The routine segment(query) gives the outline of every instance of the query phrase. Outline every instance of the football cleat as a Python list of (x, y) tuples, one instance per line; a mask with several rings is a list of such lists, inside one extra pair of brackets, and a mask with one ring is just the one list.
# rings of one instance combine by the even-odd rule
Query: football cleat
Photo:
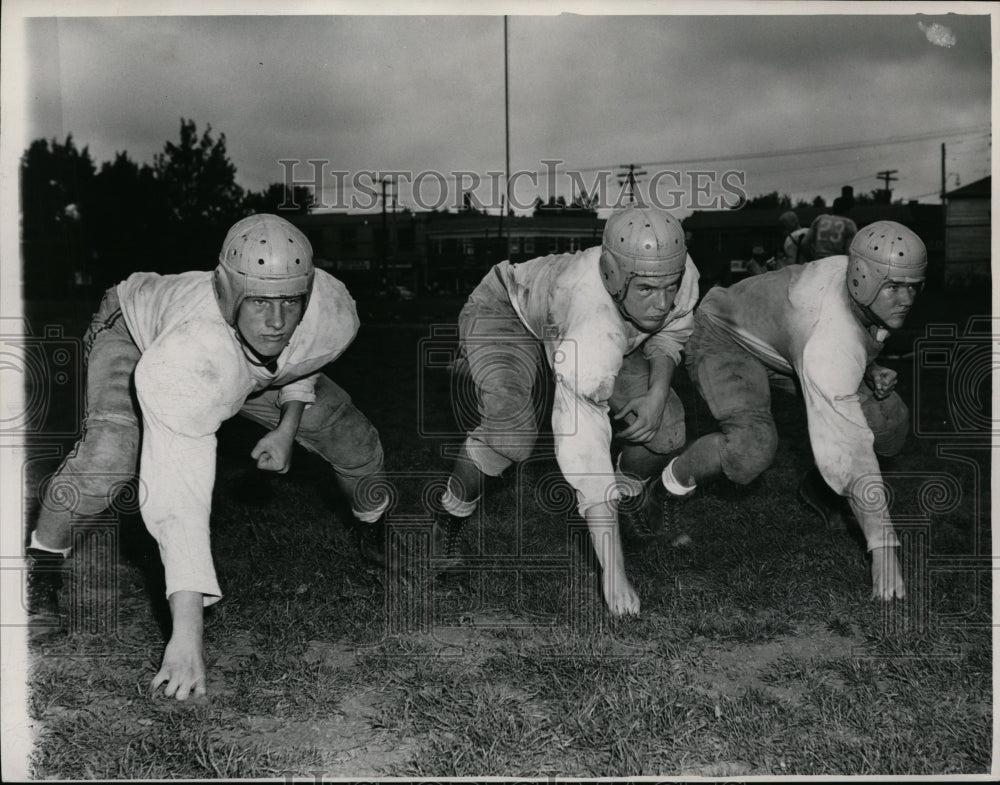
[(812, 467), (803, 477), (798, 488), (798, 495), (801, 501), (821, 518), (828, 530), (845, 530), (847, 526), (847, 519), (845, 515), (843, 498), (829, 487), (816, 467)]
[(385, 515), (373, 523), (366, 523), (356, 519), (352, 523), (351, 530), (359, 554), (363, 560), (376, 567), (384, 567), (386, 563), (385, 553), (386, 541), (386, 531)]
[(67, 559), (60, 554), (29, 547), (26, 551), (27, 570), (26, 591), (26, 604), (29, 617), (59, 617), (59, 595), (67, 568)]

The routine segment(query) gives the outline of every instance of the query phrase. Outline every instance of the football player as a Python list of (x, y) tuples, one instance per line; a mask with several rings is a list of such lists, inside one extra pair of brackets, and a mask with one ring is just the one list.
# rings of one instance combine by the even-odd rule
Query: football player
[(179, 700), (207, 693), (202, 637), (203, 609), (222, 598), (210, 549), (209, 520), (216, 465), (216, 433), (222, 422), (239, 413), (268, 429), (249, 454), (260, 470), (284, 473), (290, 469), (293, 442), (298, 442), (330, 463), (334, 480), (349, 500), (369, 542), (378, 543), (389, 495), (374, 492), (384, 459), (378, 434), (344, 391), (318, 370), (339, 356), (353, 340), (359, 325), (354, 302), (342, 283), (313, 266), (311, 245), (303, 233), (279, 216), (260, 214), (238, 221), (227, 233), (216, 269), (171, 275), (136, 273), (107, 291), (87, 333), (87, 405), (82, 438), (50, 481), (29, 546), (29, 612), (57, 611), (58, 590), (71, 544), (71, 521), (98, 514), (108, 505), (115, 486), (139, 472), (142, 520), (159, 545), (173, 629), (152, 688)]
[[(683, 407), (670, 382), (692, 326), (692, 310), (698, 298), (698, 272), (687, 254), (681, 222), (663, 211), (634, 205), (610, 215), (600, 245), (574, 253), (547, 256), (516, 264), (505, 261), (495, 265), (471, 294), (459, 317), (460, 343), (478, 394), (480, 422), (469, 434), (455, 462), (435, 518), (435, 553), (453, 557), (463, 524), (476, 509), (483, 475), (494, 476), (530, 456), (537, 433), (537, 416), (531, 393), (540, 374), (550, 373), (555, 384), (552, 424), (558, 466), (575, 491), (578, 511), (585, 520), (602, 569), (602, 590), (607, 606), (613, 614), (638, 613), (640, 602), (625, 574), (618, 521), (633, 501), (634, 526), (646, 527), (639, 501), (644, 495), (643, 481), (660, 473), (669, 456), (684, 444)], [(612, 462), (613, 420), (621, 426), (618, 436), (625, 444), (615, 467)]]
[(818, 495), (827, 487), (846, 499), (865, 536), (870, 555), (873, 596), (886, 600), (906, 595), (898, 557), (898, 542), (890, 519), (877, 456), (891, 456), (901, 451), (908, 429), (908, 410), (895, 389), (897, 373), (874, 363), (890, 331), (900, 329), (926, 278), (926, 246), (915, 233), (896, 222), (880, 221), (863, 228), (853, 240), (848, 253), (751, 277), (728, 288), (710, 290), (697, 310), (686, 359), (689, 374), (722, 429), (692, 442), (662, 473), (663, 486), (674, 496), (685, 496), (706, 480), (721, 474), (740, 484), (749, 483), (771, 465), (779, 441), (771, 411), (769, 374), (797, 377), (805, 401), (810, 441), (819, 476), (812, 471), (800, 489), (813, 507), (825, 507)]

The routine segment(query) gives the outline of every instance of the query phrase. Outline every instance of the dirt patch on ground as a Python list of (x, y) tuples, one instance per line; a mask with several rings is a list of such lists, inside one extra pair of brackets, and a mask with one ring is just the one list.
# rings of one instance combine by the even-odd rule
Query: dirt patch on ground
[[(362, 691), (346, 693), (339, 703), (337, 715), (309, 721), (294, 721), (263, 717), (245, 717), (220, 738), (267, 747), (319, 752), (324, 762), (324, 776), (387, 776), (394, 768), (403, 767), (421, 752), (421, 739), (400, 737), (378, 726), (390, 696), (374, 685)], [(694, 688), (717, 702), (755, 690), (793, 706), (805, 700), (806, 681), (792, 677), (783, 682), (767, 675), (783, 660), (802, 664), (804, 668), (815, 668), (827, 661), (850, 655), (859, 642), (817, 627), (800, 626), (790, 635), (760, 644), (708, 643), (698, 655), (699, 666)], [(497, 651), (507, 623), (519, 650), (551, 651), (552, 640), (543, 631), (517, 628), (515, 619), (499, 618), (486, 613), (462, 617), (455, 626), (435, 626), (430, 633), (406, 636), (395, 643), (466, 671), (476, 668)], [(366, 657), (391, 648), (392, 642), (366, 649), (344, 643), (315, 640), (308, 644), (304, 658), (334, 668), (353, 668)], [(702, 766), (683, 772), (691, 776), (728, 777), (751, 774), (751, 767), (738, 761)], [(412, 671), (412, 660), (405, 665), (401, 659), (401, 677)], [(625, 646), (620, 653), (643, 657), (643, 653)]]
[[(331, 716), (304, 721), (281, 719), (268, 716), (248, 716), (241, 719), (231, 728), (217, 734), (215, 740), (243, 745), (250, 743), (264, 749), (299, 750), (304, 754), (318, 752), (322, 761), (322, 773), (325, 778), (385, 776), (392, 767), (404, 764), (420, 749), (416, 740), (402, 739), (373, 723), (378, 714), (383, 697), (374, 692), (348, 694), (339, 704), (339, 712)], [(312, 772), (303, 771), (298, 775), (311, 776)]]
[[(757, 690), (790, 704), (798, 703), (804, 698), (806, 684), (803, 680), (794, 679), (778, 682), (761, 678), (783, 659), (815, 665), (851, 655), (863, 641), (843, 637), (821, 627), (804, 625), (796, 628), (794, 634), (760, 644), (739, 644), (708, 649), (704, 653), (703, 665), (699, 670), (699, 684), (711, 697), (738, 696), (750, 689)], [(826, 682), (837, 681), (831, 675)]]

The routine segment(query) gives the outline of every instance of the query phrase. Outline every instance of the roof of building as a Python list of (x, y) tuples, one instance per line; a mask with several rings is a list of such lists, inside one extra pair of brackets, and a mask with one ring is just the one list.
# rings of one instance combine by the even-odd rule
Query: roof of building
[(946, 193), (944, 198), (951, 199), (976, 198), (991, 197), (991, 176), (986, 177)]
[[(503, 216), (502, 224), (505, 231), (528, 231), (534, 233), (589, 233), (602, 231), (605, 221), (594, 214), (553, 210), (530, 216)], [(501, 225), (500, 215), (485, 215), (473, 213), (407, 212), (386, 215), (389, 221), (406, 219), (418, 221), (423, 224), (428, 234), (438, 233), (479, 235), (498, 232)], [(289, 216), (289, 220), (303, 228), (370, 224), (379, 225), (383, 219), (382, 213), (360, 213), (325, 212)]]
[[(753, 209), (700, 211), (693, 213), (682, 221), (685, 229), (693, 230), (724, 229), (778, 229), (778, 218), (788, 208), (769, 208), (765, 209)], [(905, 224), (921, 221), (941, 212), (941, 205), (908, 203), (883, 205), (857, 205), (850, 211), (849, 216), (860, 227), (878, 220), (892, 220)], [(809, 226), (816, 216), (833, 211), (831, 207), (822, 208), (808, 207), (794, 210), (802, 226)]]
[[(505, 233), (557, 234), (601, 234), (605, 221), (593, 215), (565, 214), (554, 213), (529, 216), (507, 216), (503, 218), (502, 228)], [(445, 234), (480, 235), (498, 233), (501, 227), (500, 216), (432, 214), (425, 224), (426, 235)]]

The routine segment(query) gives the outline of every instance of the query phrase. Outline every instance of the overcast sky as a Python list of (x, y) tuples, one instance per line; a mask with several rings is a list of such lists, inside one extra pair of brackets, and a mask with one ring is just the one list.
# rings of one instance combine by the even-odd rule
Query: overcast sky
[[(845, 183), (864, 193), (880, 186), (878, 171), (898, 169), (893, 196), (938, 201), (941, 142), (947, 143), (948, 188), (988, 175), (991, 77), (990, 16), (966, 14), (683, 16), (677, 4), (644, 5), (665, 12), (657, 15), (509, 16), (509, 150), (511, 171), (544, 171), (544, 160), (559, 160), (556, 193), (572, 197), (565, 171), (578, 171), (585, 186), (605, 170), (611, 196), (621, 191), (615, 177), (624, 163), (646, 170), (645, 183), (661, 170), (678, 170), (681, 190), (690, 190), (692, 171), (744, 172), (737, 181), (750, 195), (777, 190), (797, 198), (834, 197)], [(125, 150), (134, 161), (147, 162), (177, 137), (182, 116), (225, 136), (240, 184), (254, 191), (284, 177), (280, 159), (324, 159), (330, 168), (347, 172), (343, 203), (351, 198), (350, 180), (361, 172), (406, 171), (397, 190), (400, 204), (415, 206), (411, 183), (420, 172), (501, 172), (505, 165), (503, 16), (237, 16), (242, 5), (229, 3), (230, 16), (66, 17), (25, 20), (25, 139), (73, 136), (100, 163)], [(536, 188), (522, 175), (514, 194), (522, 201), (550, 193), (543, 176)], [(439, 181), (425, 174), (422, 204), (434, 203)], [(992, 4), (949, 4), (950, 9), (990, 12)], [(815, 12), (832, 6), (787, 4), (781, 7)], [(305, 163), (294, 171), (299, 180), (312, 172)], [(862, 6), (838, 4), (837, 9), (868, 10)], [(902, 3), (881, 9), (914, 11)]]

